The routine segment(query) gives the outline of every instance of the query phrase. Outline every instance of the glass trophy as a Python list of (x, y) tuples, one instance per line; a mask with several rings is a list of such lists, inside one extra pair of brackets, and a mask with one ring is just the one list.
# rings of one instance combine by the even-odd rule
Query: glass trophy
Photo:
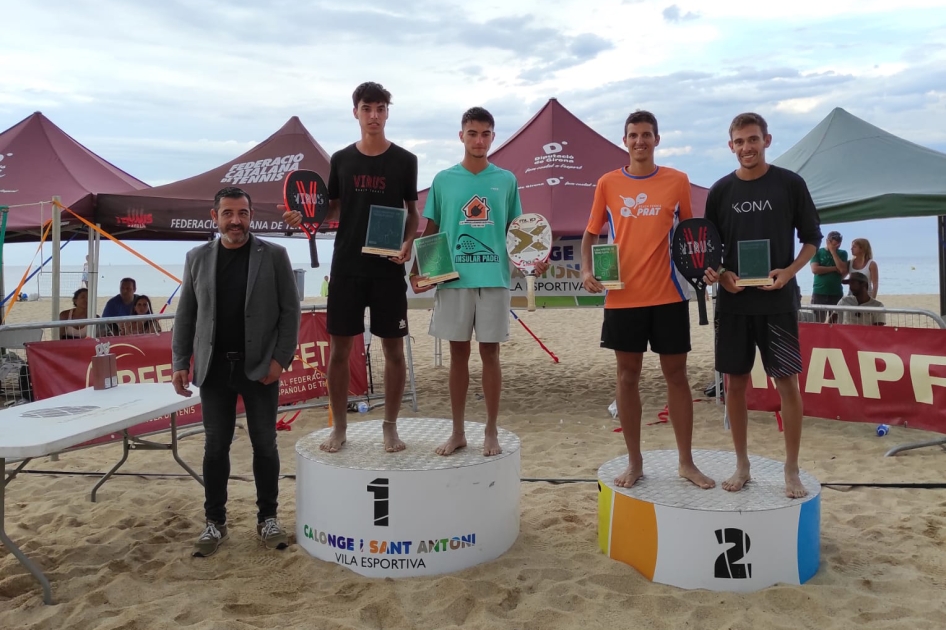
[(415, 254), (419, 276), (417, 284), (422, 287), (438, 284), (459, 278), (459, 274), (454, 267), (447, 233), (440, 232), (424, 237), (417, 238), (414, 242)]
[(618, 244), (602, 244), (592, 246), (593, 275), (602, 285), (605, 289), (612, 290), (619, 290), (624, 288), (624, 284), (620, 278), (620, 270)]
[(748, 287), (769, 286), (775, 283), (769, 276), (771, 269), (770, 243), (769, 239), (752, 240), (738, 241), (737, 246), (738, 272), (739, 279), (736, 283), (737, 286)]
[(399, 208), (375, 205), (371, 205), (369, 209), (369, 216), (365, 244), (362, 249), (362, 253), (388, 257), (397, 256), (403, 244), (407, 213), (406, 208)]

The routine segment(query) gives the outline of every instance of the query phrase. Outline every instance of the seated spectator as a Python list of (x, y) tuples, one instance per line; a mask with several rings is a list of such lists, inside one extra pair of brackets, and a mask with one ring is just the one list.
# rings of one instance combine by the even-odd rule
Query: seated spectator
[[(119, 294), (109, 299), (103, 310), (102, 317), (107, 318), (121, 317), (126, 316), (133, 315), (136, 295), (136, 281), (132, 278), (125, 277), (121, 280)], [(109, 333), (114, 335), (121, 334), (120, 326), (117, 324), (109, 324)]]
[[(160, 324), (155, 318), (143, 321), (135, 321), (123, 322), (121, 325), (121, 334), (125, 335), (142, 334), (154, 334), (162, 332)], [(143, 295), (137, 295), (135, 301), (132, 315), (145, 315), (154, 314), (149, 296)]]
[[(87, 319), (88, 301), (88, 289), (82, 288), (75, 291), (72, 299), (74, 308), (62, 311), (59, 316), (60, 321), (76, 320)], [(67, 325), (59, 329), (59, 339), (80, 339), (88, 336), (87, 325)]]
[[(851, 272), (848, 278), (841, 280), (843, 284), (848, 284), (852, 294), (844, 297), (838, 302), (838, 306), (855, 306), (880, 308), (884, 306), (881, 302), (871, 297), (869, 292), (870, 280), (863, 272)], [(885, 325), (885, 317), (884, 313), (850, 311), (844, 310), (842, 314), (842, 323), (858, 325)], [(837, 313), (833, 313), (832, 318), (832, 323), (837, 323)]]

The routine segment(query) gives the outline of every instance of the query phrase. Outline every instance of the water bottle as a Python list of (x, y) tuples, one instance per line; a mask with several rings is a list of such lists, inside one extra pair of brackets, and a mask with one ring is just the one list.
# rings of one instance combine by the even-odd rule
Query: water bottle
[(876, 433), (878, 437), (882, 437), (888, 434), (889, 430), (890, 430), (890, 426), (886, 424), (879, 424), (876, 429)]
[(357, 406), (358, 412), (361, 413), (367, 413), (369, 409), (368, 405), (365, 401), (360, 401)]

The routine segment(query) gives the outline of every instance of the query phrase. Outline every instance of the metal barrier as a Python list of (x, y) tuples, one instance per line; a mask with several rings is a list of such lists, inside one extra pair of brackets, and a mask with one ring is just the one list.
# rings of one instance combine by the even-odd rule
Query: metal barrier
[[(946, 329), (946, 321), (939, 315), (929, 310), (912, 308), (874, 307), (867, 307), (840, 305), (820, 305), (804, 304), (799, 311), (799, 323), (854, 323), (849, 321), (851, 315), (858, 314), (870, 322), (877, 321), (882, 317), (885, 325), (889, 327), (902, 328), (941, 328)], [(831, 321), (833, 315), (837, 315), (836, 322)], [(844, 314), (849, 314), (847, 320)]]
[[(32, 388), (30, 382), (24, 344), (38, 341), (59, 339), (64, 322), (60, 321), (12, 324), (0, 326), (0, 390), (4, 406), (26, 403), (32, 400)], [(155, 322), (164, 332), (173, 330), (174, 313), (108, 318), (91, 318), (67, 321), (70, 326), (87, 326), (87, 336), (100, 339), (106, 339), (153, 330)], [(349, 396), (349, 406), (353, 407), (360, 402), (365, 402), (372, 408), (384, 403), (384, 358), (382, 349), (372, 346), (370, 333), (365, 333), (366, 365), (368, 373), (368, 392), (366, 396)], [(404, 337), (408, 381), (401, 401), (409, 401), (414, 412), (418, 411), (415, 378), (410, 334)], [(294, 411), (311, 408), (323, 408), (328, 406), (327, 397), (278, 408), (278, 412)], [(324, 305), (302, 305), (302, 312), (313, 312), (326, 310)]]
[[(860, 315), (861, 323), (843, 323), (839, 325), (878, 325), (882, 321), (884, 326), (898, 328), (946, 329), (946, 321), (940, 315), (926, 309), (885, 307), (867, 307), (840, 305), (821, 305), (805, 304), (798, 310), (798, 323), (820, 323), (838, 325), (837, 322), (851, 321), (851, 315)], [(897, 445), (886, 452), (884, 457), (889, 457), (905, 451), (932, 446), (946, 446), (946, 436), (934, 440)], [(722, 391), (722, 376), (715, 371), (715, 390), (717, 394)], [(724, 427), (729, 430), (729, 421), (728, 414), (724, 412)], [(724, 396), (716, 395), (717, 405), (723, 400)], [(716, 302), (713, 298), (714, 310)]]

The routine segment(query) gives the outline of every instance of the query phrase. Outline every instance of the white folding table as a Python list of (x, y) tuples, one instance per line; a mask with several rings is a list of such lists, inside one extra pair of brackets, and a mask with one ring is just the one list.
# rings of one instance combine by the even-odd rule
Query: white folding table
[[(122, 432), (123, 452), (121, 460), (101, 478), (92, 490), (91, 500), (95, 501), (95, 492), (126, 460), (130, 450), (170, 450), (175, 460), (203, 486), (203, 479), (179, 457), (176, 419), (177, 412), (200, 402), (198, 391), (186, 398), (178, 395), (170, 383), (136, 383), (99, 391), (89, 388), (26, 404), (0, 410), (0, 469), (4, 470), (4, 478), (0, 484), (0, 541), (41, 584), (45, 603), (52, 604), (51, 588), (48, 580), (39, 568), (8, 537), (4, 526), (5, 487), (32, 458), (50, 455), (107, 435)], [(171, 444), (152, 442), (128, 435), (128, 428), (171, 414)], [(5, 467), (7, 459), (23, 459), (8, 475)]]

